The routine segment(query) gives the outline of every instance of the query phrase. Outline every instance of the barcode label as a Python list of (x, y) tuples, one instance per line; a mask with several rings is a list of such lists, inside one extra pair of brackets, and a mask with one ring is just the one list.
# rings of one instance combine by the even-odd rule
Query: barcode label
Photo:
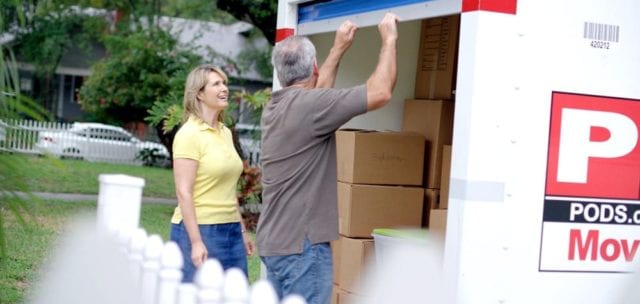
[(619, 42), (619, 31), (620, 27), (617, 25), (604, 24), (588, 22), (584, 22), (584, 30), (583, 37), (586, 39), (603, 41), (614, 42)]

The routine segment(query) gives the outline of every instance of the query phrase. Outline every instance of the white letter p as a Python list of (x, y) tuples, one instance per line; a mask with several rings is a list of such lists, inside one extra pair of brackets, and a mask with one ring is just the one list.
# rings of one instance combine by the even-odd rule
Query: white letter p
[[(588, 162), (590, 157), (611, 158), (621, 157), (633, 151), (637, 143), (638, 137), (638, 131), (634, 121), (627, 116), (618, 113), (575, 109), (562, 109), (562, 118), (560, 136), (557, 182), (587, 183)], [(590, 141), (591, 127), (601, 127), (607, 129), (610, 133), (609, 139), (595, 142)]]

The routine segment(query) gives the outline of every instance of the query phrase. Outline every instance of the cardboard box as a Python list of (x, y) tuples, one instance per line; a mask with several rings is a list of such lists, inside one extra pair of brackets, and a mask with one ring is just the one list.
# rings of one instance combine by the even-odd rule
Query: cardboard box
[(418, 56), (416, 77), (414, 98), (433, 99), (453, 99), (453, 93), (455, 89), (455, 85), (457, 65), (458, 39), (459, 35), (460, 15), (453, 15), (449, 16), (426, 19), (422, 21), (420, 37), (420, 47)]
[(406, 100), (404, 104), (402, 128), (403, 131), (421, 133), (430, 144), (429, 149), (426, 154), (424, 184), (425, 188), (439, 189), (441, 184), (442, 162), (442, 149), (443, 145), (452, 145), (454, 110), (454, 103), (449, 100)]
[(421, 227), (424, 193), (423, 188), (415, 187), (363, 185), (338, 182), (338, 199), (339, 233), (344, 236), (355, 237), (372, 238), (372, 232), (374, 228)]
[(452, 157), (452, 145), (444, 145), (443, 148), (442, 157), (441, 180), (441, 194), (439, 208), (442, 209), (447, 209), (448, 207), (449, 195), (450, 177)]
[(434, 250), (436, 261), (443, 262), (445, 242), (446, 238), (447, 221), (448, 211), (447, 209), (432, 209), (430, 213), (430, 220), (428, 229), (428, 233), (432, 238), (430, 239), (432, 242), (440, 244), (439, 250)]
[(432, 209), (430, 215), (430, 224), (428, 230), (435, 235), (441, 237), (443, 241), (446, 235), (447, 215), (447, 209)]
[(339, 275), (339, 272), (340, 268), (338, 267), (340, 264), (340, 239), (332, 241), (331, 240), (330, 244), (332, 252), (333, 272), (333, 280), (334, 284), (337, 284)]
[(341, 288), (338, 292), (338, 303), (341, 304), (353, 304), (370, 303), (374, 303), (373, 299), (368, 298), (368, 297), (361, 295), (354, 294), (342, 289)]
[(425, 199), (423, 205), (423, 212), (422, 227), (429, 227), (429, 222), (430, 214), (431, 210), (439, 208), (439, 203), (440, 189), (430, 189), (426, 188), (425, 191)]
[(359, 184), (406, 185), (422, 185), (424, 161), (424, 154), (425, 140), (424, 136), (413, 132), (384, 132), (342, 129), (336, 132), (337, 162), (337, 173), (338, 181)]
[(361, 280), (364, 277), (363, 274), (373, 270), (368, 267), (375, 267), (375, 258), (374, 241), (371, 239), (357, 239), (340, 236), (340, 253), (341, 257), (340, 262), (340, 275), (338, 283), (340, 289), (353, 293), (363, 294), (364, 292)]

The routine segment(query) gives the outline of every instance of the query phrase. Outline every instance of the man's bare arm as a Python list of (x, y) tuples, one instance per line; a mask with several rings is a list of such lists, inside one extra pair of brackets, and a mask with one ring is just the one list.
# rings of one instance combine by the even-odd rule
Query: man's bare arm
[(352, 44), (357, 29), (356, 25), (349, 21), (344, 21), (336, 32), (334, 44), (322, 66), (320, 67), (318, 79), (316, 84), (316, 88), (331, 88), (335, 85), (335, 80), (340, 62), (344, 54)]
[(384, 106), (391, 100), (393, 90), (395, 86), (397, 78), (397, 40), (398, 36), (397, 29), (398, 16), (388, 12), (378, 26), (382, 42), (378, 63), (374, 71), (366, 83), (368, 104), (368, 112)]

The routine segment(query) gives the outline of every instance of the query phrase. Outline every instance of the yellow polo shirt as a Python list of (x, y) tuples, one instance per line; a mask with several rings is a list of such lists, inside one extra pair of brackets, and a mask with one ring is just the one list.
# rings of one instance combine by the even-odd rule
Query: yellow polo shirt
[[(217, 224), (235, 222), (239, 222), (236, 188), (238, 180), (243, 170), (242, 161), (234, 148), (231, 131), (220, 122), (217, 130), (212, 128), (201, 120), (192, 116), (177, 132), (173, 144), (173, 159), (184, 158), (199, 161), (193, 191), (193, 198), (197, 222), (199, 224)], [(175, 208), (171, 222), (177, 224), (183, 219), (179, 206)]]

